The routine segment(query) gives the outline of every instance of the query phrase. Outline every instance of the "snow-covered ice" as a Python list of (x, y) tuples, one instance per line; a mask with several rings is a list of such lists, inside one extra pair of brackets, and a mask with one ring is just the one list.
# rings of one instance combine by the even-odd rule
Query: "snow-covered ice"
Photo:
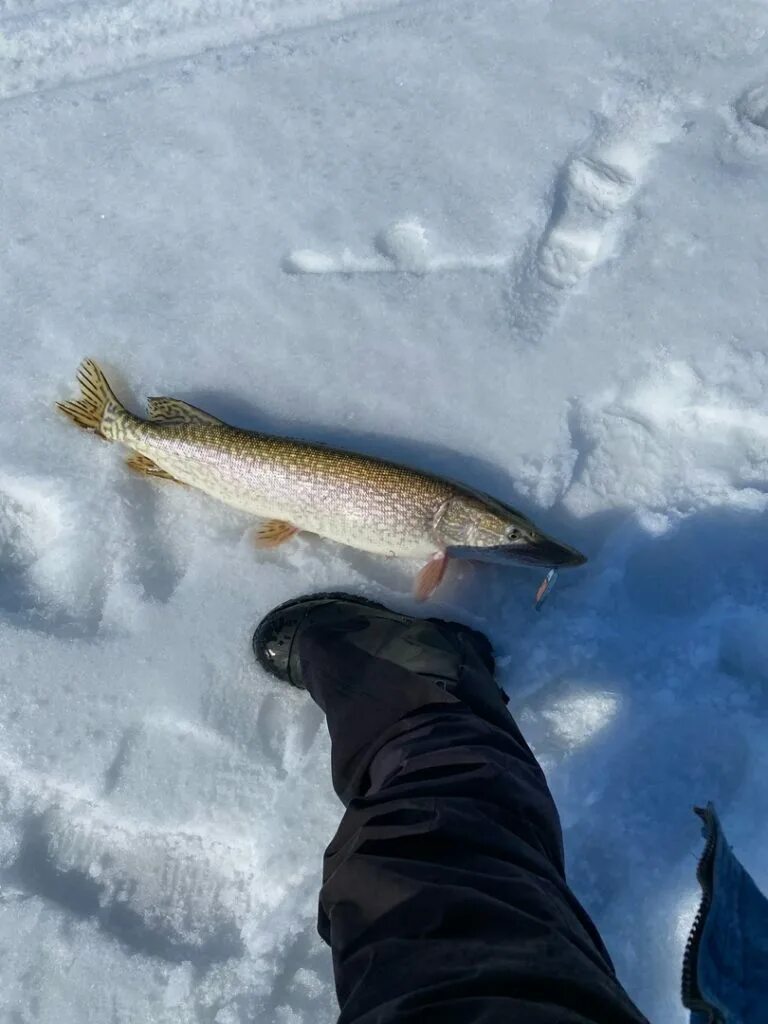
[(252, 550), (247, 518), (192, 492), (130, 476), (117, 449), (74, 430), (52, 408), (71, 393), (77, 363), (86, 353), (104, 362), (126, 399), (173, 393), (239, 424), (344, 444), (454, 476), (517, 503), (546, 528), (592, 556), (584, 570), (564, 574), (540, 615), (531, 606), (539, 575), (488, 566), (458, 565), (429, 611), (468, 619), (493, 637), (512, 707), (545, 765), (563, 817), (571, 884), (599, 924), (627, 989), (652, 1020), (682, 1023), (678, 966), (695, 905), (699, 827), (690, 805), (714, 799), (741, 860), (768, 889), (768, 617), (768, 289), (765, 212), (768, 165), (768, 8), (751, 0), (573, 4), (560, 0), (216, 0), (0, 0), (1, 284), (0, 577), (0, 1021), (54, 1023), (313, 1024), (335, 1018), (329, 956), (314, 933), (321, 855), (341, 813), (328, 781), (328, 744), (320, 713), (299, 694), (274, 687), (251, 663), (249, 632), (267, 608), (304, 590), (345, 587), (409, 608), (413, 568), (304, 537), (270, 554)]

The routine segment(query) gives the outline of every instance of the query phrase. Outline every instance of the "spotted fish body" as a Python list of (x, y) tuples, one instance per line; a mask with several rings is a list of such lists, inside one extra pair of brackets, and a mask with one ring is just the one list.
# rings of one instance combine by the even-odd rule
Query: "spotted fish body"
[(81, 426), (133, 449), (128, 465), (150, 476), (169, 478), (199, 489), (227, 504), (267, 520), (259, 535), (262, 546), (275, 546), (301, 529), (365, 551), (403, 557), (429, 558), (416, 589), (423, 598), (440, 582), (450, 546), (474, 541), (479, 553), (510, 534), (510, 521), (535, 529), (525, 517), (485, 496), (441, 478), (380, 459), (319, 444), (248, 431), (233, 427), (186, 403), (166, 397), (148, 400), (148, 420), (133, 415), (116, 399), (98, 365), (86, 359), (77, 374), (83, 394), (79, 401), (59, 403), (60, 410)]
[(189, 484), (230, 505), (256, 516), (284, 521), (337, 542), (371, 552), (408, 557), (429, 556), (435, 549), (432, 527), (436, 513), (451, 494), (450, 485), (413, 470), (329, 447), (222, 426), (140, 424), (134, 428), (125, 442), (181, 482)]

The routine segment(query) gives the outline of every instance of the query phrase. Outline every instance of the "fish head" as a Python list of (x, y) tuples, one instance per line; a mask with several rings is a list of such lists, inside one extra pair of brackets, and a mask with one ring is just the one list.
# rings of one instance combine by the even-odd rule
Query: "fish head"
[(532, 521), (515, 509), (482, 494), (465, 493), (457, 495), (447, 500), (441, 507), (435, 519), (433, 530), (436, 540), (449, 555), (480, 560), (543, 567), (562, 567), (583, 565), (587, 558), (576, 550), (551, 538), (538, 529)]

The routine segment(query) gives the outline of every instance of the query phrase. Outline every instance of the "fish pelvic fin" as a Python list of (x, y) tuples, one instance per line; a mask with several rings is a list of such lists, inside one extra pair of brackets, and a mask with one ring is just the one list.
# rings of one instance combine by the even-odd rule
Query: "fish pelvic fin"
[(96, 432), (101, 437), (110, 441), (129, 441), (131, 428), (140, 422), (137, 417), (128, 412), (115, 396), (102, 370), (92, 359), (85, 359), (78, 369), (77, 378), (81, 391), (81, 398), (70, 402), (61, 402), (56, 404), (58, 409), (81, 428)]
[(178, 399), (163, 397), (152, 397), (147, 400), (148, 417), (153, 423), (180, 424), (193, 424), (213, 426), (219, 426), (224, 425), (221, 420), (190, 404)]
[(255, 546), (262, 549), (269, 549), (277, 547), (289, 540), (298, 532), (298, 528), (292, 524), (281, 520), (273, 519), (268, 519), (254, 530), (253, 539)]
[(417, 601), (426, 601), (438, 587), (444, 576), (448, 560), (447, 554), (443, 551), (436, 551), (417, 575), (414, 588), (414, 596)]
[(137, 473), (157, 478), (169, 480), (180, 483), (176, 478), (166, 471), (160, 468), (157, 464), (147, 457), (137, 452), (133, 452), (126, 460), (127, 467)]

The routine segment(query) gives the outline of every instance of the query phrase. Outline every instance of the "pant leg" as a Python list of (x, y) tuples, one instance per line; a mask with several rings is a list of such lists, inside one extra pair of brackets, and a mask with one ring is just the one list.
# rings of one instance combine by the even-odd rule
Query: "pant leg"
[(308, 630), (302, 640), (301, 655), (309, 691), (326, 712), (331, 737), (334, 785), (348, 808), (325, 856), (318, 929), (332, 948), (341, 1024), (382, 1024), (393, 1021), (450, 1024), (639, 1024), (645, 1020), (620, 987), (598, 932), (565, 883), (560, 822), (543, 774), (512, 718), (480, 704), (470, 707), (471, 692), (446, 688), (440, 678), (424, 678), (354, 647), (346, 637)]

